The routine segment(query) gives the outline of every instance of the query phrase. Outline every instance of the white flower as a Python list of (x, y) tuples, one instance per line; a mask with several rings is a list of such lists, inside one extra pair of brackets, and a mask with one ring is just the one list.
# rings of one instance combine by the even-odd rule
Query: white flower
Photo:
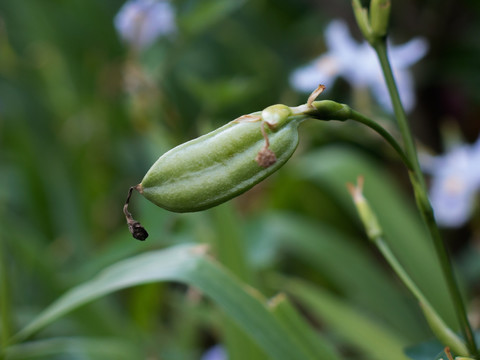
[(474, 199), (476, 194), (480, 188), (480, 137), (475, 144), (471, 145), (466, 144), (458, 145), (442, 156), (433, 157), (425, 156), (421, 158), (422, 167), (425, 172), (431, 174), (432, 178), (430, 192), (430, 198), (438, 224), (447, 227), (459, 227), (466, 223), (469, 219), (474, 205)]
[[(328, 89), (339, 76), (350, 82), (352, 86), (361, 88), (370, 87), (376, 99), (385, 109), (392, 111), (392, 107), (386, 84), (384, 80), (379, 62), (374, 51), (367, 42), (359, 43), (352, 38), (346, 24), (339, 20), (334, 20), (326, 27), (325, 36), (328, 52), (324, 54), (305, 66), (294, 71), (290, 79), (292, 86), (297, 90), (309, 93), (320, 84), (326, 85)], [(406, 111), (413, 109), (415, 102), (413, 79), (407, 68), (425, 56), (428, 49), (428, 44), (425, 39), (417, 37), (400, 46), (389, 46), (389, 55), (402, 102)]]
[(114, 24), (121, 38), (129, 44), (138, 49), (144, 49), (151, 45), (158, 37), (170, 34), (176, 31), (175, 12), (169, 1), (145, 0), (130, 0), (123, 5), (114, 19)]

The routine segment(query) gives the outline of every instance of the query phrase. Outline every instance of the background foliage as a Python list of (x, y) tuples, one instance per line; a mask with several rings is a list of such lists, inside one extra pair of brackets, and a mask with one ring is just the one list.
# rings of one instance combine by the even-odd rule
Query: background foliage
[[(132, 210), (152, 234), (145, 244), (131, 239), (121, 211), (128, 187), (139, 182), (154, 160), (169, 148), (204, 133), (243, 114), (259, 110), (275, 103), (302, 104), (307, 98), (290, 87), (288, 80), (290, 72), (326, 51), (322, 29), (335, 17), (347, 20), (354, 35), (360, 39), (348, 1), (250, 1), (180, 0), (172, 2), (177, 11), (178, 30), (174, 35), (161, 39), (138, 56), (119, 40), (112, 22), (123, 1), (64, 0), (2, 1), (0, 5), (0, 237), (2, 252), (2, 306), (10, 306), (2, 321), (15, 333), (67, 290), (86, 281), (109, 265), (136, 255), (179, 244), (210, 244), (212, 255), (242, 281), (270, 297), (283, 290), (302, 310), (302, 316), (346, 359), (404, 358), (402, 349), (432, 337), (414, 301), (366, 239), (344, 185), (362, 173), (366, 179), (366, 194), (378, 214), (395, 251), (444, 318), (455, 328), (455, 321), (436, 263), (412, 202), (405, 172), (392, 150), (373, 134), (358, 125), (310, 122), (302, 127), (300, 147), (289, 163), (271, 178), (235, 200), (216, 209), (194, 214), (173, 214), (156, 207), (138, 196), (133, 199)], [(64, 316), (9, 353), (10, 358), (87, 359), (195, 359), (216, 343), (224, 344), (231, 359), (264, 358), (263, 350), (237, 326), (228, 309), (216, 306), (195, 289), (201, 285), (192, 288), (178, 283), (149, 283), (109, 294)], [(423, 147), (442, 151), (441, 128), (446, 122), (456, 124), (467, 141), (474, 141), (480, 132), (479, 59), (480, 4), (475, 0), (408, 1), (393, 3), (391, 34), (394, 43), (402, 43), (419, 34), (427, 38), (431, 46), (427, 57), (414, 67), (418, 105), (409, 118)], [(478, 327), (478, 220), (460, 229), (444, 231), (454, 253), (474, 323)], [(378, 108), (365, 89), (354, 89), (340, 79), (326, 96), (351, 105), (388, 124), (392, 116)], [(384, 350), (375, 340), (385, 335)]]

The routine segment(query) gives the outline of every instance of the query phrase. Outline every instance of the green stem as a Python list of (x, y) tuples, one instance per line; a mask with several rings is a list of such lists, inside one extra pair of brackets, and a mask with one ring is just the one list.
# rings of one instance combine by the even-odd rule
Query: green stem
[(391, 145), (401, 158), (409, 170), (413, 172), (414, 166), (402, 148), (392, 135), (378, 123), (357, 111), (354, 110), (347, 105), (338, 103), (328, 100), (323, 100), (321, 101), (315, 101), (310, 104), (308, 103), (291, 109), (293, 115), (297, 116), (297, 121), (302, 121), (305, 119), (313, 118), (319, 120), (335, 120), (340, 121), (353, 120), (363, 124), (375, 131), (387, 141)]
[(446, 346), (450, 346), (457, 354), (466, 356), (468, 352), (462, 340), (454, 333), (451, 330), (444, 322), (434, 309), (433, 307), (420, 290), (404, 269), (395, 256), (386, 242), (380, 235), (372, 239), (376, 246), (405, 285), (418, 300), (433, 331), (437, 336)]
[(432, 238), (434, 245), (449, 292), (453, 302), (462, 333), (466, 341), (470, 353), (478, 358), (479, 354), (474, 338), (472, 329), (467, 317), (465, 306), (457, 283), (453, 271), (452, 263), (434, 218), (432, 207), (428, 199), (424, 178), (421, 172), (413, 139), (399, 95), (390, 64), (388, 59), (386, 41), (383, 39), (372, 44), (376, 52), (382, 68), (393, 105), (394, 111), (403, 140), (406, 155), (409, 160), (412, 167), (410, 175), (415, 194), (417, 205), (428, 228)]
[(416, 149), (412, 135), (398, 91), (388, 57), (386, 43), (385, 41), (379, 41), (373, 45), (379, 59), (389, 92), (393, 107), (395, 116), (401, 133), (404, 144), (406, 154), (412, 163), (413, 169), (412, 169), (422, 186), (426, 189), (420, 168), (416, 151)]
[(404, 269), (392, 252), (390, 248), (383, 238), (384, 237), (378, 237), (373, 240), (375, 244), (384, 257), (402, 281), (417, 299), (420, 302), (429, 304), (428, 300), (425, 297)]
[(350, 119), (359, 122), (369, 127), (375, 131), (387, 141), (394, 149), (402, 159), (405, 164), (409, 170), (413, 171), (413, 165), (412, 163), (396, 140), (395, 140), (391, 134), (380, 125), (376, 122), (360, 113), (352, 109), (351, 112)]

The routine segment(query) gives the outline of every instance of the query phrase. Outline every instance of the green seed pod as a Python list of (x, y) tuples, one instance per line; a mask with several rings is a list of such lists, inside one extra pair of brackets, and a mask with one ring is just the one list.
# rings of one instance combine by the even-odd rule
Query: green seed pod
[(178, 212), (190, 212), (202, 210), (218, 205), (246, 191), (281, 167), (292, 155), (298, 144), (298, 125), (306, 116), (293, 116), (290, 108), (284, 105), (274, 105), (261, 112), (245, 116), (231, 122), (207, 134), (178, 146), (161, 156), (150, 169), (136, 189), (148, 199), (157, 205), (168, 210)]
[(134, 220), (128, 209), (131, 193), (134, 188), (156, 205), (174, 212), (190, 212), (203, 210), (220, 204), (248, 190), (281, 167), (292, 155), (298, 144), (298, 124), (309, 118), (324, 120), (338, 120), (343, 121), (349, 118), (351, 111), (348, 106), (330, 101), (313, 101), (326, 87), (320, 84), (310, 95), (306, 104), (291, 108), (285, 105), (273, 105), (260, 112), (242, 116), (212, 132), (178, 146), (161, 156), (148, 171), (140, 184), (130, 188), (123, 210), (131, 233), (136, 239), (144, 241), (149, 235), (138, 221)]

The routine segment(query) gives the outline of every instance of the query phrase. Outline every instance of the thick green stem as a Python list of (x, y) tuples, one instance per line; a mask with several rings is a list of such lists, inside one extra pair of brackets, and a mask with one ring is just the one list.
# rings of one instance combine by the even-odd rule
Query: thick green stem
[(410, 173), (410, 177), (412, 182), (418, 207), (431, 235), (434, 245), (450, 295), (454, 304), (455, 309), (462, 333), (466, 341), (470, 353), (477, 358), (479, 358), (479, 353), (476, 345), (471, 326), (468, 320), (464, 303), (457, 283), (453, 271), (452, 263), (434, 218), (432, 207), (428, 199), (427, 192), (423, 176), (421, 172), (413, 139), (400, 98), (388, 57), (386, 43), (383, 39), (376, 41), (373, 45), (379, 59), (382, 68), (393, 105), (394, 111), (403, 140), (406, 155), (412, 166)]

